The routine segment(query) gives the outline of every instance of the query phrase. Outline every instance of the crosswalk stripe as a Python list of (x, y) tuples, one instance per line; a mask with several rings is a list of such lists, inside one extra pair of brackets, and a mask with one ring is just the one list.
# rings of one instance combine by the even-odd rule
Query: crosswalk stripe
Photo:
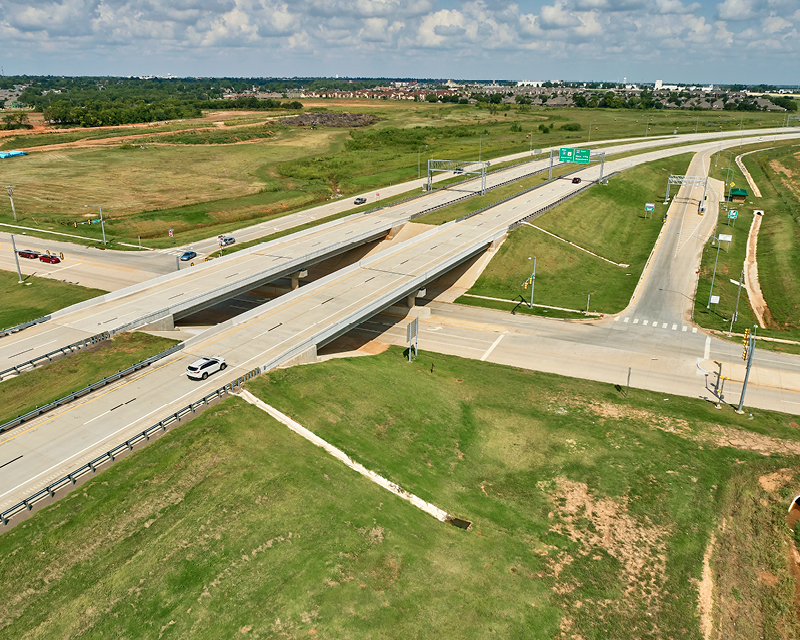
[(672, 326), (672, 330), (674, 331), (677, 330), (677, 324), (673, 324)]
[(623, 321), (624, 323), (628, 323), (630, 318), (629, 317), (625, 317)]
[(683, 326), (682, 329), (683, 332), (686, 332), (688, 328), (687, 326)]
[(665, 322), (662, 324), (662, 328), (665, 328), (666, 329), (668, 325), (669, 324)]
[(695, 327), (692, 328), (692, 333), (697, 333), (697, 328)]
[(633, 324), (637, 324), (639, 322), (638, 318), (637, 318), (633, 320)]
[(648, 322), (650, 321), (647, 320), (643, 320), (642, 322), (643, 326), (648, 326)]
[(618, 322), (620, 318), (619, 316), (618, 316), (614, 318), (614, 322)]

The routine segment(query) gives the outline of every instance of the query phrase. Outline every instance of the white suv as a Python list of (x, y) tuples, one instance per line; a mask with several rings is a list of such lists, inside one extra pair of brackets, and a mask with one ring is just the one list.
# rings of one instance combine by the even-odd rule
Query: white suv
[(187, 373), (187, 377), (194, 379), (200, 379), (205, 380), (210, 375), (218, 371), (224, 370), (227, 366), (223, 357), (204, 357), (194, 362), (188, 366)]

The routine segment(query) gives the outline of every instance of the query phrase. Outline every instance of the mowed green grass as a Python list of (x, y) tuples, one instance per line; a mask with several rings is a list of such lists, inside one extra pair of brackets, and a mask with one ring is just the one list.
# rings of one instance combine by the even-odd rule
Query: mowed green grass
[[(646, 122), (642, 113), (629, 111), (560, 109), (543, 107), (520, 110), (516, 106), (494, 113), (469, 105), (440, 105), (338, 101), (330, 110), (373, 114), (383, 119), (368, 128), (354, 130), (325, 128), (314, 130), (277, 125), (173, 134), (135, 141), (134, 148), (58, 149), (36, 153), (4, 164), (9, 182), (16, 185), (15, 199), (22, 224), (47, 230), (63, 230), (62, 225), (86, 219), (84, 204), (103, 205), (110, 241), (137, 244), (139, 236), (154, 248), (176, 246), (320, 203), (339, 190), (346, 195), (416, 178), (418, 161), (423, 168), (429, 158), (486, 159), (556, 144), (588, 142), (588, 126), (592, 125), (592, 141), (643, 135)], [(698, 112), (671, 111), (649, 114), (651, 136), (694, 130)], [(108, 138), (148, 132), (148, 128), (89, 132), (66, 132), (30, 138), (41, 143)], [(699, 130), (733, 130), (740, 121), (728, 114), (700, 113)], [(744, 128), (774, 124), (767, 113), (745, 115)], [(207, 120), (166, 124), (157, 131), (208, 126)], [(77, 235), (97, 239), (100, 232), (96, 226), (83, 225), (70, 230)], [(361, 148), (350, 148), (347, 143), (364, 132), (376, 132)], [(0, 222), (12, 222), (9, 204), (0, 202)], [(560, 131), (560, 125), (581, 123), (582, 132)], [(554, 124), (554, 131), (542, 134), (537, 125)], [(237, 140), (251, 140), (246, 144), (234, 144)]]
[[(533, 257), (537, 257), (534, 303), (585, 311), (588, 299), (590, 311), (609, 314), (618, 312), (626, 307), (660, 231), (666, 207), (662, 205), (667, 176), (671, 173), (684, 173), (692, 154), (681, 154), (634, 168), (612, 177), (607, 185), (594, 186), (531, 222), (537, 229), (524, 224), (512, 232), (468, 293), (509, 300), (523, 296), (529, 301), (530, 289), (524, 289), (523, 284), (533, 273)], [(611, 264), (540, 231), (545, 230), (624, 267)], [(503, 305), (463, 296), (458, 302), (483, 306)], [(655, 202), (655, 211), (645, 219), (644, 202)], [(563, 313), (550, 310), (545, 315), (556, 316)], [(534, 307), (536, 314), (545, 312)]]
[(0, 311), (0, 328), (9, 328), (25, 322), (39, 318), (59, 309), (105, 294), (107, 292), (96, 289), (87, 288), (33, 276), (23, 276), (24, 284), (19, 284), (17, 273), (0, 271), (0, 295), (3, 301)]
[[(276, 371), (249, 383), (251, 390), (371, 469), (473, 525), (468, 532), (442, 523), (373, 484), (245, 402), (231, 398), (118, 463), (0, 537), (0, 564), (5, 576), (0, 598), (0, 625), (6, 637), (230, 637), (441, 638), (554, 638), (565, 628), (585, 638), (699, 637), (695, 585), (711, 530), (724, 514), (730, 530), (740, 525), (736, 515), (719, 506), (732, 476), (746, 472), (747, 490), (758, 495), (757, 474), (796, 464), (795, 458), (716, 447), (716, 429), (727, 428), (798, 442), (789, 416), (756, 411), (751, 421), (700, 401), (636, 390), (626, 399), (606, 385), (426, 353), (409, 365), (397, 347), (381, 355)], [(791, 587), (755, 589), (765, 615), (749, 639), (777, 624), (795, 633)], [(788, 530), (772, 527), (750, 544), (765, 545), (756, 567), (784, 558)], [(777, 521), (786, 509), (776, 500), (760, 513)], [(728, 563), (729, 575), (754, 582), (736, 563)]]
[(110, 340), (102, 342), (4, 381), (0, 386), (0, 425), (28, 412), (116, 373), (174, 346), (178, 341), (153, 336), (143, 333), (135, 332), (119, 334)]

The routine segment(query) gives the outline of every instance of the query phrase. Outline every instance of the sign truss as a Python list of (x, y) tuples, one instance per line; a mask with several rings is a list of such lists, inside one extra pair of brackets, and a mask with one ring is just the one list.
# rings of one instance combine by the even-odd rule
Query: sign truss
[(459, 174), (476, 175), (481, 175), (481, 195), (485, 195), (486, 191), (486, 171), (489, 166), (489, 161), (457, 160), (450, 160), (428, 159), (428, 176), (427, 189), (429, 192), (432, 188), (433, 173), (438, 172), (451, 172)]
[(664, 204), (668, 204), (669, 200), (670, 186), (674, 185), (679, 186), (689, 185), (692, 186), (704, 186), (704, 195), (701, 202), (705, 202), (705, 194), (707, 190), (707, 185), (708, 177), (670, 174), (668, 181)]

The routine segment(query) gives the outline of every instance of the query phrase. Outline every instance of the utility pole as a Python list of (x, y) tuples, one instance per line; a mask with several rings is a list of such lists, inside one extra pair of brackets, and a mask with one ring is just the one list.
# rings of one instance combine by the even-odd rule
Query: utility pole
[(13, 198), (13, 186), (7, 186), (7, 192), (10, 198), (11, 206), (14, 220), (16, 223), (17, 219)]
[(421, 148), (426, 148), (429, 146), (427, 145), (423, 145), (418, 148), (418, 180), (421, 176), (421, 166), (420, 161), (421, 155)]
[(745, 336), (743, 342), (744, 349), (742, 358), (747, 362), (745, 376), (739, 405), (736, 412), (742, 415), (743, 411), (743, 407), (748, 381), (753, 359), (755, 343), (755, 337), (757, 329), (755, 324), (751, 333), (749, 329), (745, 329)]
[(17, 272), (18, 274), (18, 283), (22, 285), (23, 281), (20, 270), (18, 256), (15, 245), (14, 236), (15, 235), (11, 234), (12, 250), (14, 254)]
[(589, 293), (587, 298), (587, 302), (586, 315), (590, 314), (589, 313), (589, 309), (591, 293)]
[(550, 154), (550, 162), (549, 169), (548, 180), (552, 180), (553, 160), (553, 151), (554, 151), (551, 147)]

